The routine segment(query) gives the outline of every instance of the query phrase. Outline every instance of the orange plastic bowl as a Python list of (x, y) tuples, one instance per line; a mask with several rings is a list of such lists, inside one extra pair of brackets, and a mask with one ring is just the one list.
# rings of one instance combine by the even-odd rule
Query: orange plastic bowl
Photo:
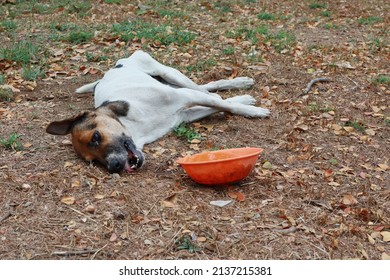
[(263, 150), (260, 148), (255, 148), (248, 147), (244, 148), (239, 148), (220, 150), (200, 153), (185, 157), (177, 160), (177, 163), (181, 165), (189, 176), (198, 183), (208, 185), (216, 185), (232, 183), (239, 181), (247, 177), (253, 169), (260, 154)]

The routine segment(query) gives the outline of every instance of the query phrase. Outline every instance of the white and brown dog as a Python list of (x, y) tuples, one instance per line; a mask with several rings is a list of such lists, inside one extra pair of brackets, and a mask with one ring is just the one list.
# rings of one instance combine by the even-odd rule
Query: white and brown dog
[(254, 106), (256, 100), (248, 95), (237, 96), (223, 100), (220, 96), (212, 92), (220, 90), (248, 88), (253, 85), (253, 80), (246, 77), (240, 77), (230, 80), (221, 80), (203, 85), (198, 85), (177, 70), (159, 63), (146, 53), (142, 51), (137, 51), (128, 58), (117, 61), (115, 68), (108, 71), (101, 80), (83, 86), (77, 89), (76, 93), (94, 92), (95, 111), (87, 111), (71, 118), (50, 123), (46, 130), (49, 134), (64, 135), (71, 133), (73, 146), (78, 155), (88, 161), (99, 161), (112, 173), (117, 173), (125, 170), (130, 172), (141, 167), (145, 161), (142, 151), (144, 144), (150, 143), (161, 137), (183, 122), (192, 122), (222, 111), (249, 117), (265, 117), (270, 114), (269, 110)]

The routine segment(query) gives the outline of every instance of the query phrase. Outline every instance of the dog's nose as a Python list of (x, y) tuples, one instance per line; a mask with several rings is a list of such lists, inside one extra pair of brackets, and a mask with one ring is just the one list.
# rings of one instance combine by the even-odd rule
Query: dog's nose
[(112, 159), (108, 164), (107, 168), (110, 173), (118, 173), (122, 171), (124, 169), (125, 163), (120, 161), (116, 159)]

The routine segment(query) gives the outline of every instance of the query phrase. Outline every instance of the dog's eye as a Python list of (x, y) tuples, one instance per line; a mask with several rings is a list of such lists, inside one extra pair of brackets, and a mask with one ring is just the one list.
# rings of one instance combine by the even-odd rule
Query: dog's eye
[(93, 146), (98, 146), (101, 141), (101, 136), (99, 132), (97, 131), (95, 131), (90, 142), (90, 145)]

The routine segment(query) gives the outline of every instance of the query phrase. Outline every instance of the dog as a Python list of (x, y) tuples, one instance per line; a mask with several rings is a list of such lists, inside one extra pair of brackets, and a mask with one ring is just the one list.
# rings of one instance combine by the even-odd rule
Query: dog
[(222, 90), (250, 88), (254, 83), (253, 79), (246, 77), (239, 77), (229, 80), (220, 80), (202, 85), (198, 85), (179, 71), (159, 63), (147, 53), (141, 50), (136, 50), (130, 57), (117, 60), (115, 68), (108, 70), (101, 80), (85, 85), (77, 89), (76, 93), (94, 92), (94, 101), (95, 111), (84, 111), (77, 115), (67, 119), (51, 122), (46, 129), (47, 133), (55, 135), (66, 135), (70, 133), (74, 149), (79, 156), (87, 161), (97, 161), (103, 164), (110, 173), (131, 172), (138, 169), (144, 164), (145, 159), (142, 149), (145, 144), (150, 143), (163, 136), (182, 123), (187, 123), (199, 120), (217, 112), (228, 112), (251, 118), (260, 118), (269, 116), (270, 110), (254, 106), (256, 101), (251, 95), (244, 95), (223, 99), (214, 92)]

